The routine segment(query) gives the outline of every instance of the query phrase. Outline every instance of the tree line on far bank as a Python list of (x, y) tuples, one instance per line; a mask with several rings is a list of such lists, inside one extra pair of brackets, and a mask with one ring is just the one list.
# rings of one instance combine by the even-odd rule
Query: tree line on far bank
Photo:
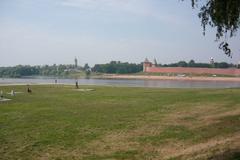
[[(77, 67), (77, 68), (73, 65), (62, 65), (64, 64), (56, 65), (57, 64), (51, 65), (36, 66), (24, 65), (19, 65), (12, 67), (0, 67), (0, 77), (12, 77), (16, 78), (26, 76), (59, 76), (66, 77), (72, 74), (74, 74), (80, 72), (84, 72), (88, 76), (93, 72), (101, 73), (120, 74), (124, 74), (137, 73), (142, 71), (143, 69), (143, 63), (135, 64), (136, 63), (131, 63), (116, 61), (111, 61), (110, 63), (102, 64), (97, 64), (93, 67), (92, 68), (87, 64), (84, 65), (84, 67)], [(224, 62), (216, 62), (212, 64), (208, 63), (197, 63), (193, 60), (192, 60), (188, 62), (182, 61), (180, 61), (176, 63), (166, 64), (159, 64), (156, 66), (161, 67), (188, 67), (209, 68), (240, 68), (239, 66), (232, 64), (231, 64)]]
[(58, 65), (54, 64), (54, 65), (33, 66), (27, 65), (19, 65), (11, 67), (0, 67), (0, 77), (12, 77), (17, 78), (27, 76), (67, 76), (71, 71), (72, 73), (74, 69), (74, 65)]
[[(139, 64), (123, 63), (119, 61), (118, 62), (114, 61), (111, 62), (106, 64), (96, 64), (92, 69), (92, 71), (102, 73), (112, 73), (121, 74), (134, 73), (141, 72), (143, 69), (143, 63)], [(216, 62), (212, 64), (208, 63), (197, 63), (193, 60), (188, 61), (190, 62), (180, 61), (176, 63), (166, 64), (154, 64), (158, 67), (187, 67), (206, 68), (236, 68), (239, 66), (232, 64), (231, 64), (224, 62)]]
[(125, 63), (118, 61), (111, 61), (110, 63), (104, 64), (96, 64), (92, 69), (93, 72), (106, 73), (117, 74), (121, 74), (136, 73), (141, 72), (143, 70), (143, 66), (142, 62), (141, 64), (130, 63), (126, 62)]
[(163, 67), (188, 67), (203, 68), (237, 68), (240, 67), (236, 65), (231, 63), (230, 64), (225, 62), (215, 62), (211, 64), (212, 63), (198, 63), (193, 60), (188, 61), (190, 62), (180, 61), (176, 63), (166, 64), (159, 64), (156, 66)]

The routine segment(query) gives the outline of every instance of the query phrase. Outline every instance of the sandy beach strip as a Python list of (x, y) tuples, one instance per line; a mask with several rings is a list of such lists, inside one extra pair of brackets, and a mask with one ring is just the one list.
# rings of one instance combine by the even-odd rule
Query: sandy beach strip
[(232, 82), (240, 82), (240, 77), (186, 77), (168, 76), (161, 76), (143, 75), (106, 75), (105, 78), (114, 79), (140, 79), (157, 80), (178, 80), (195, 81), (215, 81)]

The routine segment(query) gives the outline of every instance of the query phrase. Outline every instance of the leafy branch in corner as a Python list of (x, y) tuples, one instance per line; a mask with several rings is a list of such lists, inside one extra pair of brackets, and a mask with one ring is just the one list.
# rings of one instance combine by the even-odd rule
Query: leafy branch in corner
[(200, 6), (200, 10), (198, 15), (201, 21), (201, 24), (203, 28), (203, 35), (205, 35), (206, 31), (206, 27), (209, 26), (213, 28), (216, 28), (216, 41), (218, 42), (220, 41), (219, 47), (227, 56), (232, 57), (232, 53), (230, 47), (229, 48), (228, 38), (235, 36), (237, 32), (240, 25), (240, 0), (191, 0), (193, 9), (194, 8)]

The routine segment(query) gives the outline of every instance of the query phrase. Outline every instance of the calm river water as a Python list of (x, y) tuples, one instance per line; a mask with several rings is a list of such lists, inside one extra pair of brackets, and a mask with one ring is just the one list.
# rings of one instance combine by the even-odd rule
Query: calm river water
[[(79, 79), (78, 81), (79, 85), (98, 85), (117, 86), (138, 87), (148, 87), (169, 88), (240, 88), (240, 82), (229, 82), (209, 81), (191, 81), (171, 80), (126, 80), (120, 79), (122, 80), (110, 79)], [(52, 78), (16, 78), (18, 79), (1, 78), (0, 81), (0, 85), (13, 84), (54, 84), (56, 79)], [(57, 83), (66, 84), (70, 84), (74, 85), (76, 80), (72, 79), (57, 79)]]

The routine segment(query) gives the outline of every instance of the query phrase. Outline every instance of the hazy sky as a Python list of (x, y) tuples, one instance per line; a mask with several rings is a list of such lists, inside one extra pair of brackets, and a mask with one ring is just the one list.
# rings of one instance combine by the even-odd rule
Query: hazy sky
[(210, 57), (214, 57), (215, 61), (225, 61), (234, 63), (240, 60), (240, 54), (239, 35), (232, 39), (231, 43), (234, 54), (233, 59), (228, 58), (218, 48), (218, 44), (214, 42), (215, 38), (215, 31), (211, 29), (207, 29), (207, 35), (203, 37), (199, 19), (197, 16), (197, 10), (193, 10), (189, 1), (183, 2), (176, 0), (0, 0), (0, 66), (10, 66), (18, 64), (68, 64), (73, 62), (75, 56), (78, 58), (80, 65), (87, 63), (91, 65), (98, 63), (105, 63), (112, 60), (116, 60), (140, 63), (147, 57), (151, 60), (155, 57), (159, 63), (167, 63), (176, 62), (182, 60), (188, 61), (192, 59), (199, 62), (209, 62)]

